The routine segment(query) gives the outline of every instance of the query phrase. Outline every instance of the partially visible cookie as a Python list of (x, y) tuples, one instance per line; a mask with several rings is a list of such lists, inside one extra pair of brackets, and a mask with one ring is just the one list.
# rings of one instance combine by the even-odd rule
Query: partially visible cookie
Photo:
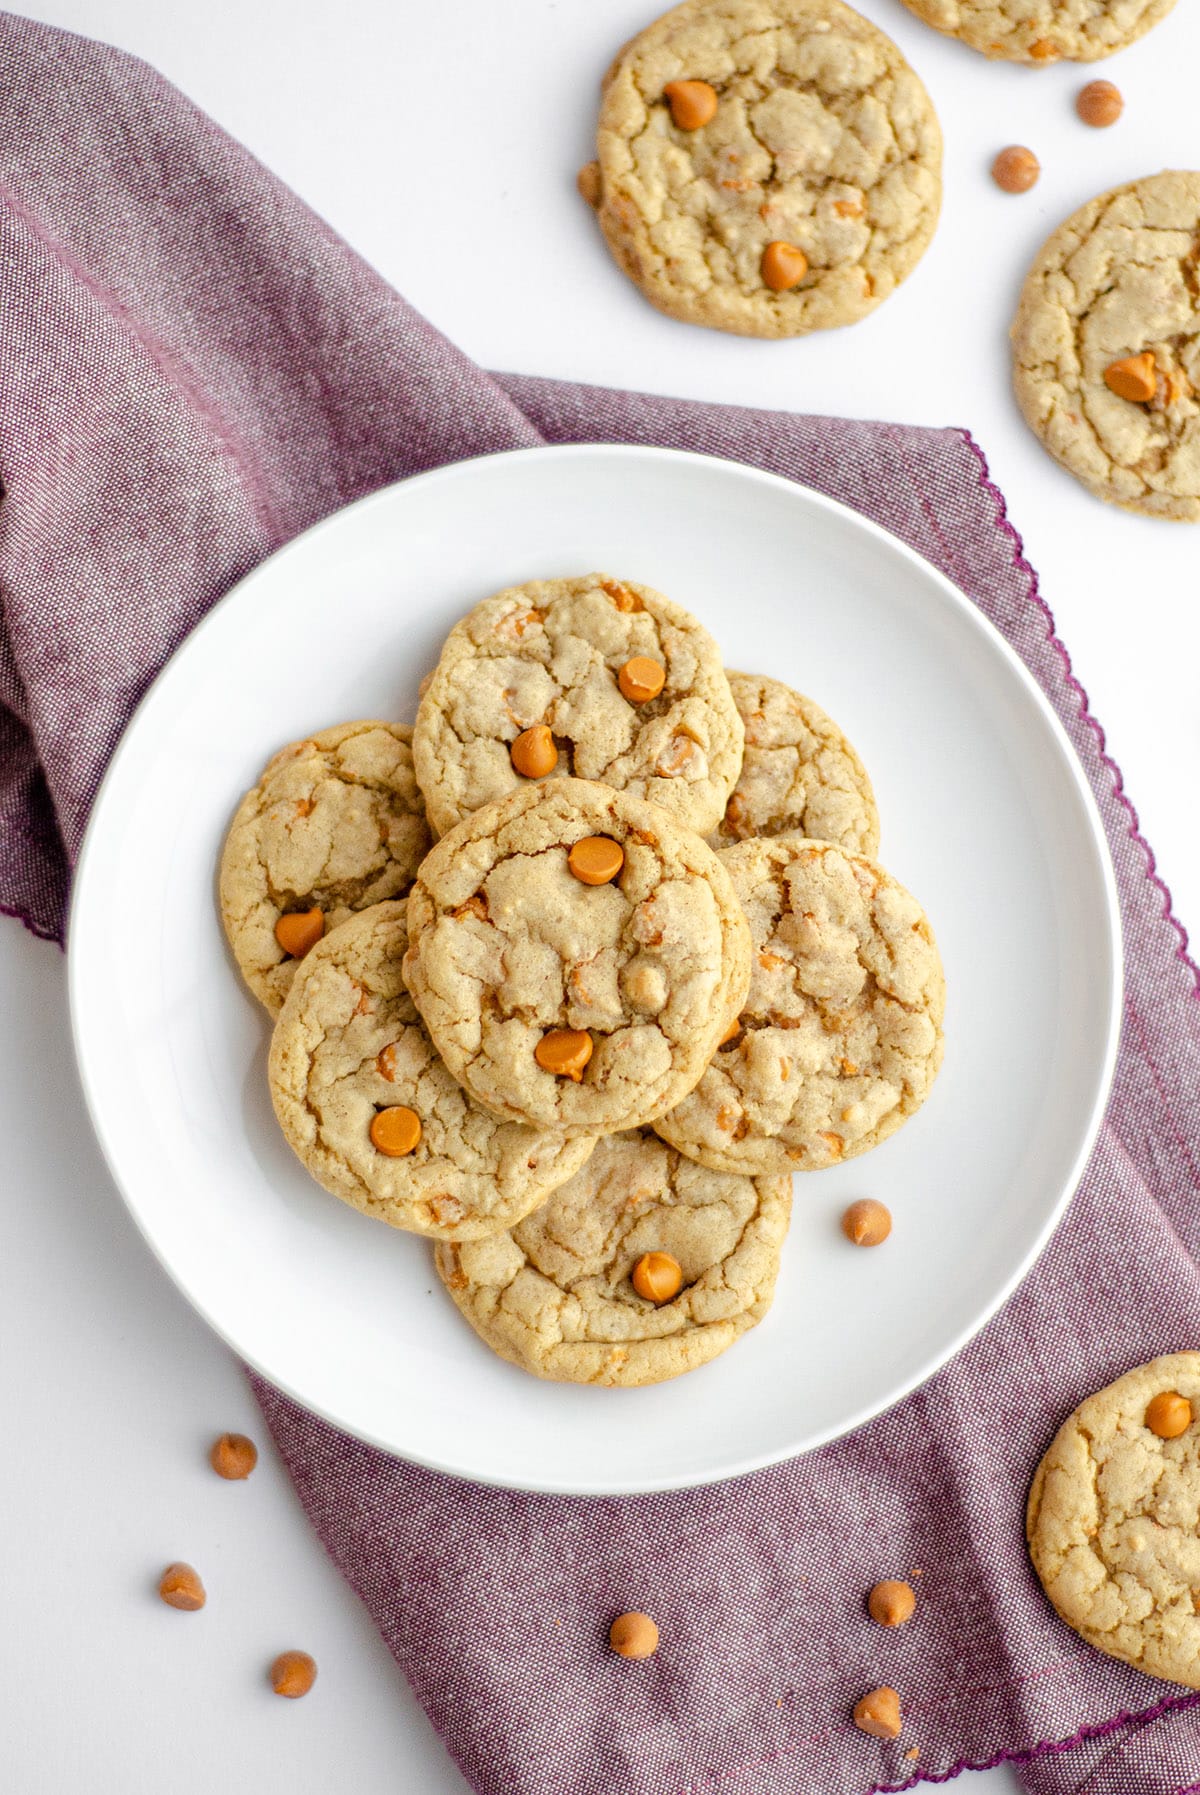
[(796, 834), (833, 843), (872, 857), (879, 845), (879, 818), (870, 779), (856, 751), (830, 717), (815, 702), (768, 676), (730, 672), (727, 678), (745, 729), (745, 748), (741, 772), (720, 824), (707, 838), (714, 848), (724, 848), (749, 838)]
[(740, 768), (743, 734), (715, 640), (689, 612), (648, 587), (595, 574), (580, 578), (527, 582), (480, 602), (451, 632), (418, 711), (413, 744), (417, 776), (435, 829), (445, 833), (465, 816), (538, 778), (577, 775), (660, 803), (677, 821), (704, 834), (718, 822)]
[(749, 977), (750, 936), (727, 872), (703, 841), (654, 804), (591, 782), (566, 778), (529, 786), (472, 815), (441, 839), (423, 864), (409, 900), (406, 980), (435, 1044), (452, 1072), (478, 1101), (498, 1114), (571, 1135), (610, 1132), (639, 1125), (671, 1108), (696, 1083), (745, 993)]
[[(611, 1386), (637, 1386), (671, 1378), (715, 1358), (762, 1318), (771, 1303), (791, 1206), (790, 1177), (744, 1178), (707, 1170), (686, 1160), (646, 1131), (604, 1138), (582, 1170), (512, 1232), (469, 1245), (438, 1245), (436, 1267), (454, 1301), (478, 1334), (503, 1358), (544, 1379)], [(638, 1294), (633, 1282), (634, 1269), (646, 1254), (669, 1254), (682, 1276), (682, 1287), (671, 1299), (658, 1304)]]
[(404, 902), (387, 902), (355, 915), (323, 939), (299, 966), (273, 1035), (269, 1063), (271, 1097), (286, 1139), (313, 1176), (334, 1195), (393, 1226), (442, 1239), (471, 1240), (505, 1229), (536, 1207), (586, 1160), (593, 1143), (582, 1137), (572, 1140), (498, 1119), (474, 1103), (441, 1063), (404, 985), (401, 968), (407, 941)]
[[(282, 918), (314, 915), (310, 932), (315, 939), (356, 911), (407, 893), (431, 839), (414, 773), (410, 729), (376, 720), (335, 726), (277, 752), (239, 806), (225, 844), (220, 871), (220, 908), (227, 938), (248, 987), (274, 1015), (281, 1009), (299, 962), (276, 937)], [(295, 945), (303, 947), (303, 930)]]
[(674, 318), (740, 334), (778, 338), (851, 323), (873, 310), (912, 271), (932, 237), (941, 203), (941, 135), (929, 97), (896, 46), (871, 23), (838, 0), (684, 0), (621, 50), (606, 80), (598, 128), (598, 176), (588, 176), (589, 194), (613, 257), (653, 305)]
[(1140, 37), (1170, 12), (1175, 0), (905, 0), (911, 11), (927, 23), (988, 56), (1044, 66), (1057, 60), (1090, 61), (1109, 56)]
[(1133, 511), (1179, 521), (1200, 520), (1200, 172), (1175, 171), (1133, 181), (1088, 203), (1057, 229), (1042, 248), (1025, 282), (1012, 332), (1015, 392), (1025, 418), (1051, 455), (1098, 497)]
[(1156, 1677), (1200, 1689), (1200, 1367), (1200, 1353), (1182, 1352), (1157, 1359), (1130, 1372), (1083, 1402), (1057, 1433), (1035, 1475), (1027, 1506), (1027, 1537), (1034, 1566), (1053, 1605), (1066, 1623), (1094, 1647)]
[(942, 1061), (945, 988), (941, 962), (930, 925), (917, 901), (878, 864), (829, 844), (781, 837), (746, 842), (721, 854), (750, 925), (753, 953), (750, 989), (740, 1015), (741, 1031), (722, 1045), (694, 1091), (654, 1124), (657, 1131), (681, 1151), (718, 1169), (758, 1173), (817, 1169), (868, 1151), (890, 1135), (925, 1102)]

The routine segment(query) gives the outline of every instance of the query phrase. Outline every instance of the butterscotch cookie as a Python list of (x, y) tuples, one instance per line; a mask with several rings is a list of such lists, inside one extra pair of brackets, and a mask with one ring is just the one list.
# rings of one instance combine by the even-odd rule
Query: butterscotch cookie
[(731, 672), (727, 678), (746, 733), (742, 770), (719, 827), (707, 837), (713, 848), (725, 848), (748, 838), (795, 834), (835, 843), (860, 854), (875, 855), (879, 841), (879, 819), (871, 783), (860, 757), (832, 719), (813, 701), (770, 677)]
[[(457, 1306), (486, 1343), (504, 1358), (544, 1379), (614, 1386), (646, 1385), (678, 1375), (714, 1358), (763, 1318), (771, 1303), (791, 1206), (791, 1178), (730, 1176), (692, 1164), (644, 1130), (602, 1139), (588, 1163), (539, 1210), (505, 1234), (469, 1245), (438, 1245), (436, 1268)], [(639, 1294), (639, 1269), (649, 1259), (669, 1260), (676, 1273), (661, 1300)]]
[(593, 1135), (639, 1125), (671, 1108), (697, 1081), (748, 987), (750, 938), (729, 877), (712, 849), (656, 805), (587, 781), (564, 779), (527, 787), (471, 816), (442, 838), (423, 864), (409, 900), (406, 980), (435, 1044), (451, 1070), (477, 1100), (497, 1114), (572, 1135)]
[(925, 1101), (941, 1063), (945, 988), (940, 958), (929, 923), (915, 899), (875, 862), (825, 843), (784, 837), (746, 842), (721, 854), (749, 923), (753, 946), (751, 983), (736, 1033), (724, 1042), (693, 1093), (655, 1123), (657, 1131), (683, 1152), (718, 1169), (758, 1173), (817, 1169), (870, 1150), (898, 1129)]
[(941, 135), (928, 95), (894, 44), (867, 20), (837, 0), (684, 0), (621, 50), (605, 84), (598, 130), (598, 175), (592, 182), (599, 221), (616, 261), (654, 305), (674, 318), (741, 334), (780, 338), (853, 322), (869, 313), (912, 271), (933, 235), (940, 205)]
[(442, 1064), (405, 987), (401, 970), (407, 939), (404, 902), (387, 902), (355, 915), (320, 942), (299, 966), (273, 1035), (269, 1061), (270, 1094), (285, 1137), (310, 1173), (331, 1193), (391, 1225), (442, 1239), (469, 1240), (505, 1229), (537, 1206), (584, 1162), (593, 1144), (585, 1137), (571, 1139), (500, 1119), (476, 1105)]
[(927, 23), (988, 56), (1044, 66), (1060, 59), (1089, 61), (1108, 56), (1141, 36), (1169, 12), (1175, 0), (905, 0), (911, 11)]
[(280, 750), (239, 805), (225, 844), (220, 871), (220, 907), (226, 935), (247, 985), (274, 1015), (281, 1009), (300, 959), (321, 936), (357, 911), (406, 893), (432, 840), (414, 773), (410, 729), (377, 720), (336, 726)]
[(435, 829), (442, 833), (472, 812), (535, 779), (573, 776), (594, 780), (658, 802), (678, 821), (703, 834), (718, 822), (741, 766), (743, 733), (715, 641), (695, 618), (653, 589), (595, 574), (581, 578), (527, 582), (480, 602), (451, 632), (419, 709), (413, 740), (416, 772)]
[(1096, 1648), (1157, 1677), (1200, 1688), (1200, 1537), (1197, 1532), (1200, 1487), (1200, 1353), (1184, 1352), (1157, 1359), (1130, 1372), (1082, 1403), (1056, 1434), (1034, 1477), (1027, 1508), (1027, 1535), (1033, 1564), (1049, 1598), (1066, 1623)]
[(1200, 172), (1169, 172), (1135, 181), (1101, 196), (1080, 209), (1047, 240), (1026, 279), (1012, 331), (1015, 389), (1022, 413), (1049, 452), (1096, 496), (1130, 510), (1179, 521), (1200, 521), (1200, 306), (1197, 268), (1200, 242)]

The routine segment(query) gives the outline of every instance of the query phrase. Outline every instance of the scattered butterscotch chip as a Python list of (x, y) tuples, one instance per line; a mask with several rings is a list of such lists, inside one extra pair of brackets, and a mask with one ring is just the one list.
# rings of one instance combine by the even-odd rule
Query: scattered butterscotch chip
[(1116, 361), (1106, 368), (1103, 376), (1105, 383), (1118, 397), (1134, 403), (1145, 403), (1154, 398), (1157, 388), (1157, 374), (1154, 356), (1150, 350)]
[(525, 778), (538, 779), (547, 776), (557, 766), (558, 754), (549, 726), (538, 724), (525, 729), (514, 740), (510, 749), (510, 757), (514, 769)]
[(307, 911), (287, 913), (279, 917), (274, 930), (276, 941), (285, 955), (298, 960), (303, 958), (323, 937), (325, 930), (325, 918), (320, 908), (313, 908)]
[(574, 877), (586, 885), (597, 886), (611, 882), (622, 870), (625, 857), (623, 848), (612, 838), (601, 836), (589, 836), (577, 841), (568, 852), (568, 866)]
[(1145, 1414), (1145, 1425), (1157, 1436), (1164, 1439), (1174, 1439), (1183, 1434), (1192, 1423), (1193, 1411), (1190, 1401), (1175, 1391), (1165, 1391), (1158, 1394), (1148, 1404)]
[(901, 1626), (911, 1618), (915, 1607), (915, 1594), (908, 1583), (900, 1580), (884, 1580), (874, 1586), (868, 1594), (868, 1610), (872, 1619), (881, 1625), (889, 1628)]
[(234, 1481), (247, 1479), (255, 1468), (258, 1460), (257, 1447), (246, 1435), (224, 1432), (214, 1443), (210, 1451), (210, 1462), (215, 1472), (224, 1479)]
[(893, 1739), (901, 1733), (902, 1725), (899, 1698), (895, 1690), (886, 1686), (881, 1686), (862, 1697), (854, 1707), (852, 1720), (858, 1729), (876, 1738)]
[(903, 1752), (903, 1757), (908, 1761), (914, 1762), (918, 1760), (920, 1755), (920, 1747), (914, 1746)]
[(670, 81), (663, 89), (663, 95), (669, 106), (673, 122), (679, 129), (693, 131), (710, 122), (718, 110), (718, 95), (710, 84), (701, 80)]
[(760, 268), (764, 284), (773, 291), (780, 292), (796, 287), (805, 278), (809, 266), (807, 257), (801, 248), (784, 240), (776, 240), (767, 244), (762, 254)]
[(665, 684), (666, 675), (663, 666), (646, 656), (634, 656), (621, 667), (618, 674), (618, 686), (623, 696), (632, 704), (640, 704), (651, 701), (661, 693)]
[(419, 1116), (408, 1106), (396, 1105), (377, 1111), (370, 1124), (369, 1136), (377, 1151), (387, 1157), (405, 1157), (415, 1149), (421, 1139), (422, 1125)]
[(317, 1673), (316, 1661), (306, 1651), (290, 1650), (277, 1655), (270, 1668), (270, 1681), (275, 1694), (291, 1699), (296, 1699), (304, 1696), (312, 1689)]
[(594, 209), (599, 207), (602, 190), (602, 179), (599, 164), (593, 161), (580, 168), (576, 180), (578, 191), (587, 204)]
[(180, 1611), (193, 1612), (203, 1608), (206, 1601), (206, 1592), (198, 1574), (191, 1565), (181, 1562), (174, 1562), (166, 1567), (159, 1581), (158, 1593), (164, 1603)]
[(631, 1277), (634, 1289), (643, 1299), (659, 1305), (669, 1302), (679, 1293), (683, 1283), (682, 1269), (678, 1261), (670, 1254), (660, 1251), (652, 1251), (643, 1255), (634, 1266)]
[(1047, 39), (1038, 39), (1030, 47), (1029, 56), (1034, 60), (1042, 62), (1057, 59), (1061, 53), (1058, 46), (1052, 41)]
[(842, 1231), (855, 1246), (870, 1247), (880, 1244), (888, 1238), (892, 1229), (892, 1217), (885, 1205), (873, 1199), (860, 1199), (853, 1203), (844, 1211), (841, 1221)]
[(1093, 80), (1085, 85), (1076, 96), (1076, 111), (1082, 121), (1092, 127), (1103, 128), (1113, 125), (1122, 114), (1124, 103), (1122, 93), (1112, 82), (1105, 80)]
[(649, 1615), (639, 1612), (628, 1612), (616, 1618), (610, 1628), (609, 1638), (612, 1650), (620, 1656), (630, 1659), (642, 1659), (652, 1656), (658, 1648), (659, 1632), (656, 1623)]
[(581, 1082), (583, 1071), (593, 1054), (593, 1040), (588, 1032), (580, 1030), (559, 1029), (550, 1031), (541, 1038), (534, 1050), (535, 1060), (541, 1067), (557, 1076), (570, 1078), (576, 1083)]
[(1011, 194), (1023, 193), (1031, 189), (1036, 183), (1040, 174), (1040, 164), (1035, 154), (1028, 147), (1013, 145), (1001, 150), (994, 159), (991, 170), (993, 181), (1004, 191)]

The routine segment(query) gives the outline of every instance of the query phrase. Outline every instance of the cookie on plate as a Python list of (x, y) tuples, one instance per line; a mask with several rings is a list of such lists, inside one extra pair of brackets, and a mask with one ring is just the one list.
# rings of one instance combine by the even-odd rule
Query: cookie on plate
[(472, 1240), (507, 1228), (531, 1211), (582, 1165), (593, 1145), (586, 1137), (572, 1139), (501, 1120), (476, 1105), (449, 1073), (434, 1049), (403, 982), (401, 967), (407, 943), (404, 902), (386, 902), (352, 917), (323, 939), (298, 968), (274, 1032), (269, 1059), (269, 1081), (275, 1111), (288, 1142), (315, 1179), (334, 1195), (393, 1226), (441, 1239)]
[[(791, 1206), (791, 1178), (733, 1176), (708, 1170), (685, 1159), (647, 1132), (637, 1131), (600, 1140), (589, 1162), (539, 1210), (505, 1234), (467, 1245), (438, 1245), (436, 1267), (454, 1301), (478, 1334), (503, 1358), (544, 1379), (611, 1386), (637, 1386), (671, 1378), (715, 1358), (763, 1317), (771, 1303)], [(658, 1283), (646, 1284), (638, 1267), (649, 1254), (665, 1256), (652, 1264)], [(639, 1294), (634, 1276), (660, 1300)]]
[(422, 865), (409, 900), (405, 978), (435, 1044), (452, 1072), (478, 1101), (498, 1114), (571, 1135), (594, 1135), (638, 1126), (672, 1107), (694, 1086), (747, 992), (751, 940), (728, 874), (711, 848), (654, 804), (594, 783), (564, 778), (527, 787), (469, 817), (440, 841)]
[(1200, 239), (1200, 172), (1167, 172), (1131, 182), (1086, 204), (1049, 237), (1025, 281), (1012, 331), (1015, 391), (1024, 417), (1052, 456), (1099, 498), (1147, 515), (1188, 522), (1200, 521), (1200, 305), (1197, 295), (1197, 244)]
[(415, 777), (409, 728), (378, 721), (362, 721), (330, 728), (277, 752), (238, 807), (223, 850), (219, 886), (222, 921), (235, 959), (250, 990), (275, 1015), (280, 1011), (300, 960), (313, 942), (355, 912), (407, 892), (432, 841)]
[(752, 976), (738, 1031), (722, 1044), (695, 1090), (654, 1125), (660, 1134), (683, 1152), (717, 1169), (759, 1173), (817, 1169), (866, 1152), (894, 1133), (928, 1096), (942, 1060), (945, 988), (941, 962), (930, 926), (918, 902), (877, 863), (829, 844), (784, 837), (746, 842), (721, 854), (749, 922), (753, 945)]
[(1200, 1689), (1200, 1539), (1196, 1529), (1200, 1502), (1200, 1353), (1180, 1352), (1136, 1368), (1086, 1400), (1060, 1428), (1035, 1474), (1027, 1506), (1027, 1535), (1033, 1564), (1050, 1600), (1066, 1623), (1094, 1647), (1156, 1677)]
[(580, 578), (527, 582), (480, 602), (451, 632), (419, 707), (413, 742), (416, 772), (434, 828), (443, 833), (472, 812), (535, 780), (575, 775), (652, 799), (682, 823), (703, 835), (719, 821), (741, 765), (743, 733), (715, 641), (695, 618), (651, 588), (595, 574)]
[(870, 779), (856, 751), (830, 717), (815, 702), (772, 678), (730, 671), (727, 678), (745, 729), (745, 748), (741, 772), (720, 825), (706, 838), (718, 850), (749, 838), (796, 834), (833, 843), (872, 857), (879, 845), (879, 818)]
[(987, 56), (1045, 66), (1057, 60), (1092, 61), (1117, 52), (1146, 32), (1169, 12), (1175, 0), (904, 0), (920, 19)]
[(613, 256), (652, 304), (676, 319), (742, 334), (778, 339), (851, 323), (873, 310), (912, 271), (933, 236), (941, 199), (941, 135), (928, 94), (895, 45), (866, 19), (837, 0), (684, 0), (621, 50), (605, 83), (598, 129), (598, 164), (584, 183)]

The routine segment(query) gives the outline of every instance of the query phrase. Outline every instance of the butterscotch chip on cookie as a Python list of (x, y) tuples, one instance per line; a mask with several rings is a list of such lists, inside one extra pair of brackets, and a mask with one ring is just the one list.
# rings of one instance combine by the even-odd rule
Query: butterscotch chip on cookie
[(1129, 183), (1086, 204), (1047, 239), (1025, 282), (1012, 332), (1015, 392), (1026, 420), (1052, 456), (1098, 497), (1130, 510), (1177, 521), (1200, 520), (1200, 172), (1168, 172)]
[[(927, 93), (894, 44), (870, 22), (837, 0), (686, 0), (646, 29), (619, 54), (606, 82), (598, 128), (599, 222), (616, 261), (655, 306), (677, 319), (742, 334), (779, 339), (850, 323), (872, 311), (914, 268), (932, 237), (940, 205), (941, 136)], [(702, 87), (715, 98), (715, 106), (679, 105)]]
[(574, 776), (600, 782), (661, 804), (676, 820), (703, 834), (717, 824), (739, 772), (744, 735), (714, 639), (688, 612), (648, 587), (595, 574), (579, 578), (527, 582), (480, 602), (451, 632), (418, 713), (413, 742), (416, 771), (434, 827), (442, 833), (482, 806), (539, 778)]
[(398, 1227), (441, 1239), (472, 1239), (510, 1227), (581, 1166), (592, 1144), (499, 1119), (473, 1102), (442, 1063), (404, 986), (401, 967), (408, 941), (404, 902), (387, 902), (353, 917), (324, 939), (299, 968), (274, 1032), (269, 1061), (270, 1092), (283, 1133), (301, 1161), (323, 1187), (361, 1211)]
[(740, 1015), (741, 1032), (719, 1050), (694, 1091), (654, 1125), (678, 1149), (711, 1167), (757, 1173), (817, 1169), (866, 1152), (895, 1132), (925, 1102), (942, 1061), (945, 988), (941, 962), (930, 925), (917, 901), (877, 863), (829, 844), (783, 837), (749, 841), (720, 854), (750, 925), (753, 948), (750, 990)]
[[(1133, 1370), (1085, 1401), (1058, 1431), (1034, 1477), (1027, 1508), (1027, 1535), (1033, 1564), (1049, 1598), (1065, 1622), (1096, 1648), (1156, 1677), (1200, 1689), (1200, 1537), (1197, 1532), (1200, 1473), (1200, 1354), (1182, 1351)], [(1177, 1402), (1186, 1405), (1193, 1417), (1181, 1431), (1160, 1435), (1152, 1424), (1156, 1403), (1173, 1411)]]
[(1175, 0), (904, 0), (911, 10), (928, 24), (992, 58), (1012, 60), (1036, 66), (1048, 66), (1059, 60), (1090, 61), (1108, 56), (1141, 36), (1170, 12)]
[(220, 871), (220, 905), (226, 936), (247, 985), (275, 1016), (280, 1011), (298, 966), (314, 944), (353, 913), (406, 893), (432, 840), (415, 776), (409, 728), (366, 720), (334, 727), (280, 750), (239, 805), (225, 844)]
[(879, 841), (879, 817), (870, 780), (858, 754), (830, 717), (813, 701), (770, 677), (732, 672), (727, 677), (746, 733), (742, 769), (719, 826), (708, 837), (711, 846), (722, 849), (749, 838), (796, 834), (836, 843), (859, 853), (875, 855)]
[[(685, 1159), (646, 1130), (602, 1139), (588, 1163), (540, 1209), (510, 1231), (485, 1242), (436, 1248), (437, 1269), (451, 1296), (477, 1333), (502, 1357), (544, 1379), (632, 1387), (668, 1379), (715, 1358), (762, 1318), (770, 1306), (790, 1214), (791, 1180), (785, 1177), (744, 1177), (710, 1171)], [(683, 1274), (678, 1289), (664, 1301), (641, 1295), (633, 1282), (637, 1266), (653, 1254), (669, 1255)]]
[[(448, 1067), (478, 1101), (497, 1114), (572, 1135), (593, 1135), (639, 1125), (669, 1109), (695, 1085), (744, 996), (749, 978), (750, 938), (728, 874), (711, 848), (654, 804), (591, 782), (563, 778), (529, 786), (471, 816), (442, 838), (423, 864), (408, 904), (407, 984)], [(611, 839), (622, 851), (620, 871), (609, 881), (589, 886), (572, 872), (571, 853), (584, 838)]]

